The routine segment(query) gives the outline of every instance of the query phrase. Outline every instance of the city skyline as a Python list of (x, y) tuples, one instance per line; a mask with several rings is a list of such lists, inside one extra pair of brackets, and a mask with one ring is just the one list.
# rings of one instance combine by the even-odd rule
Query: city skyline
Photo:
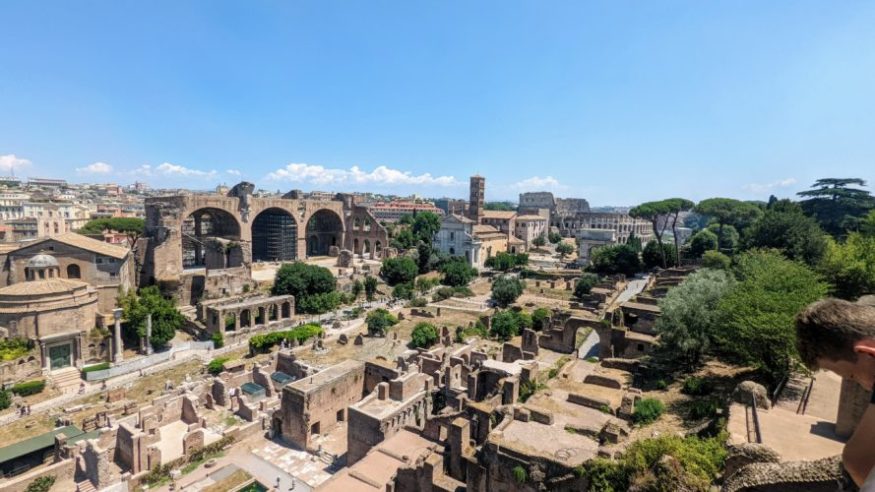
[(697, 201), (714, 195), (764, 201), (771, 194), (790, 198), (822, 177), (857, 177), (873, 181), (875, 99), (868, 89), (875, 78), (875, 56), (871, 51), (875, 6), (854, 3), (826, 6), (807, 1), (788, 7), (732, 4), (614, 5), (556, 4), (549, 10), (523, 4), (500, 9), (449, 2), (423, 10), (400, 5), (311, 9), (307, 4), (257, 5), (244, 10), (228, 3), (128, 5), (104, 3), (51, 8), (15, 2), (0, 6), (11, 41), (0, 48), (0, 64), (13, 76), (0, 78), (0, 144), (0, 174), (64, 178), (72, 182), (146, 182), (155, 187), (206, 189), (247, 180), (266, 190), (371, 191), (404, 195), (465, 197), (468, 175), (486, 175), (488, 200), (512, 200), (524, 191), (550, 191), (561, 197), (582, 197), (597, 205), (628, 205), (669, 196), (685, 196)]

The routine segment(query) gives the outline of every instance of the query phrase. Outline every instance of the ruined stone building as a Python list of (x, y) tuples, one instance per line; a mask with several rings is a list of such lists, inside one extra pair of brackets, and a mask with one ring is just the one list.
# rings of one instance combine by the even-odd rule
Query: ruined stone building
[(277, 262), (299, 260), (317, 256), (337, 255), (345, 249), (364, 256), (380, 258), (388, 243), (388, 234), (366, 207), (357, 205), (352, 195), (338, 194), (331, 199), (309, 198), (299, 191), (293, 191), (280, 198), (253, 197), (254, 184), (243, 182), (235, 186), (225, 195), (187, 195), (147, 198), (145, 203), (146, 215), (145, 236), (142, 240), (143, 264), (141, 276), (144, 283), (159, 283), (163, 288), (176, 292), (181, 301), (189, 303), (212, 291), (219, 295), (242, 293), (242, 284), (250, 279), (250, 265), (254, 262)]

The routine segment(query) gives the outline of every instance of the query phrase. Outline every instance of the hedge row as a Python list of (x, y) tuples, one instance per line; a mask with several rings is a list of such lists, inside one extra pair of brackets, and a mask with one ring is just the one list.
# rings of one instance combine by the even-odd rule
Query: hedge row
[(265, 352), (270, 350), (274, 345), (278, 345), (284, 340), (290, 342), (295, 341), (302, 343), (307, 340), (323, 333), (322, 327), (317, 324), (306, 324), (291, 330), (274, 332), (262, 335), (256, 335), (250, 338), (249, 343), (250, 350), (253, 352)]
[(103, 362), (96, 364), (92, 365), (82, 368), (81, 373), (86, 373), (105, 370), (110, 368), (110, 362)]
[(11, 390), (14, 394), (21, 396), (27, 396), (40, 393), (44, 390), (45, 386), (45, 380), (35, 380), (17, 384), (12, 387)]

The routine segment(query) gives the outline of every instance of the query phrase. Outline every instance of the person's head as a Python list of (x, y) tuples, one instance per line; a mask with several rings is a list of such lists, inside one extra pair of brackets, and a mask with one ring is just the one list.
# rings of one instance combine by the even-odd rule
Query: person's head
[(813, 370), (820, 368), (832, 371), (843, 377), (856, 381), (866, 389), (872, 390), (875, 383), (875, 306), (836, 299), (826, 299), (810, 304), (796, 318), (797, 346), (802, 362), (809, 368)]

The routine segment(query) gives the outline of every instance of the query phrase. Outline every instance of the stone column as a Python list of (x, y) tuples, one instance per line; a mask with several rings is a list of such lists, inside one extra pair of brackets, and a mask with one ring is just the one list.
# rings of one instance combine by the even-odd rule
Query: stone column
[(113, 355), (112, 359), (114, 363), (119, 363), (123, 362), (123, 352), (121, 332), (121, 318), (123, 310), (119, 308), (113, 309), (114, 321), (114, 332)]
[(50, 370), (50, 364), (48, 348), (46, 346), (45, 342), (39, 341), (40, 346), (42, 361), (42, 369), (45, 374)]
[(152, 325), (152, 316), (150, 312), (147, 316), (146, 323), (145, 346), (145, 351), (146, 355), (150, 355), (154, 352), (151, 345)]

